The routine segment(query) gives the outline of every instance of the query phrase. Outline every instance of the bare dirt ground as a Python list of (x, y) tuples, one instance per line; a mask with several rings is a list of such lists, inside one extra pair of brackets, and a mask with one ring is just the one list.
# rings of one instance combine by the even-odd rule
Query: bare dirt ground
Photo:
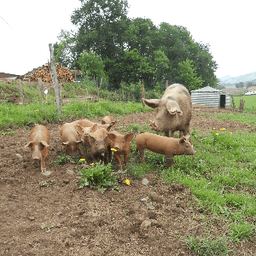
[[(0, 135), (0, 186), (1, 190), (0, 199), (0, 255), (192, 255), (192, 253), (182, 240), (189, 236), (199, 236), (205, 234), (209, 228), (212, 235), (225, 235), (228, 231), (220, 220), (215, 220), (210, 228), (201, 217), (201, 213), (194, 207), (190, 206), (189, 201), (196, 202), (187, 186), (176, 184), (168, 185), (154, 177), (154, 169), (147, 177), (150, 185), (142, 185), (141, 180), (134, 180), (129, 177), (131, 185), (119, 184), (120, 191), (107, 191), (103, 195), (99, 191), (86, 188), (77, 191), (79, 175), (74, 169), (78, 166), (70, 163), (63, 165), (54, 164), (58, 157), (63, 154), (59, 132), (61, 124), (47, 124), (50, 134), (50, 152), (48, 156), (46, 166), (47, 170), (52, 172), (50, 176), (43, 176), (39, 167), (33, 164), (29, 150), (24, 148), (28, 140), (30, 130), (22, 129), (16, 129), (16, 134)], [(230, 110), (213, 109), (194, 110), (191, 125), (191, 130), (196, 129), (204, 133), (215, 127), (217, 130), (224, 127), (232, 132), (237, 130), (256, 131), (254, 126), (230, 121), (212, 119), (211, 114)], [(144, 124), (149, 124), (149, 120), (154, 118), (152, 111), (147, 113), (133, 114), (114, 118), (117, 122), (116, 126), (127, 126), (131, 123)], [(256, 255), (256, 243), (246, 242), (238, 245), (230, 244), (234, 250), (229, 255)], [(148, 209), (149, 202), (153, 205), (155, 209)], [(140, 200), (148, 197), (147, 203)], [(203, 111), (211, 115), (202, 115)], [(212, 218), (211, 213), (206, 218)]]

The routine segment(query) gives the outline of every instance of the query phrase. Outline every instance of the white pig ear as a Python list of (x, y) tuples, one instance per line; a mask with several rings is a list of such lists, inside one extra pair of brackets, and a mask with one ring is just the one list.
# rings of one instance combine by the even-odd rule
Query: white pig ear
[(125, 141), (129, 143), (133, 140), (134, 136), (134, 132), (130, 133), (125, 135)]
[(41, 144), (46, 147), (50, 147), (49, 146), (45, 141), (41, 141)]
[(31, 141), (24, 146), (25, 148), (30, 147), (32, 147), (32, 143), (34, 142)]
[(166, 107), (168, 111), (171, 115), (175, 115), (176, 113), (180, 115), (183, 115), (183, 113), (180, 108), (177, 102), (176, 101), (168, 100), (166, 104)]
[(147, 105), (149, 107), (153, 109), (158, 107), (159, 104), (161, 100), (159, 99), (146, 99), (142, 98), (143, 103)]
[(68, 140), (67, 142), (62, 142), (62, 145), (68, 145), (69, 144)]

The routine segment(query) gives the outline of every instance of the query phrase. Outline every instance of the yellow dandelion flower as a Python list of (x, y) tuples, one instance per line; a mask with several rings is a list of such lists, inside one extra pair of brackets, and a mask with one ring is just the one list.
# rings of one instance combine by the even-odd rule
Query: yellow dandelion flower
[(80, 159), (79, 162), (84, 162), (86, 160), (84, 159)]
[(95, 164), (93, 163), (89, 164), (92, 166)]
[(225, 128), (221, 128), (220, 130), (225, 130)]
[(128, 185), (130, 185), (130, 181), (127, 179), (126, 178), (125, 183)]
[(149, 121), (152, 122), (152, 120)]
[(213, 128), (214, 131), (216, 128)]
[(229, 135), (232, 135), (232, 133), (231, 131)]
[(216, 133), (216, 135), (219, 135), (219, 133)]
[(114, 148), (111, 148), (112, 151), (118, 151)]
[(38, 111), (37, 109), (36, 111)]

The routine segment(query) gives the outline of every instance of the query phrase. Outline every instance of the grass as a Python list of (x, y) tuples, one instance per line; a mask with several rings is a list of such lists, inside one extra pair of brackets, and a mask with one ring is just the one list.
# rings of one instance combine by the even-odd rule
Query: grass
[(15, 127), (21, 127), (28, 126), (33, 123), (42, 123), (40, 124), (58, 122), (67, 120), (71, 115), (73, 119), (86, 118), (94, 118), (100, 116), (102, 117), (111, 113), (115, 113), (117, 115), (122, 115), (131, 113), (147, 111), (152, 111), (148, 108), (143, 108), (141, 103), (129, 102), (125, 103), (121, 102), (112, 102), (104, 100), (100, 100), (102, 101), (94, 103), (88, 102), (84, 102), (74, 101), (67, 105), (62, 106), (62, 114), (60, 117), (57, 110), (56, 104), (49, 104), (35, 103), (23, 105), (16, 105), (9, 103), (0, 104), (0, 130)]
[[(127, 174), (136, 179), (144, 177), (148, 172), (155, 171), (161, 179), (168, 183), (178, 183), (187, 185), (199, 203), (195, 206), (205, 214), (210, 212), (217, 218), (222, 218), (229, 228), (227, 239), (238, 243), (255, 240), (256, 206), (255, 200), (256, 188), (256, 163), (255, 152), (256, 138), (255, 133), (241, 132), (237, 131), (232, 133), (225, 129), (214, 131), (202, 136), (198, 130), (191, 131), (191, 139), (197, 152), (195, 156), (174, 156), (175, 166), (171, 169), (165, 167), (165, 156), (151, 152), (145, 152), (146, 164), (141, 164), (135, 154), (135, 139), (131, 145), (131, 152)], [(57, 122), (67, 120), (71, 115), (73, 119), (85, 118), (93, 118), (110, 114), (123, 115), (136, 112), (152, 111), (148, 108), (143, 108), (141, 103), (110, 101), (102, 100), (96, 103), (86, 102), (73, 102), (62, 107), (62, 116), (58, 116), (56, 105), (50, 99), (49, 104), (42, 104), (37, 101), (23, 105), (14, 105), (10, 103), (0, 104), (0, 130), (2, 135), (12, 132), (6, 128), (19, 127), (30, 128), (30, 123), (40, 123)], [(88, 186), (97, 187), (103, 192), (108, 188), (113, 188), (117, 185), (113, 177), (109, 180), (112, 169), (110, 166), (105, 167), (96, 165), (89, 170), (80, 170), (83, 179), (79, 187)], [(191, 236), (186, 244), (198, 255), (228, 255), (228, 250), (225, 243), (220, 238), (214, 239)], [(216, 114), (214, 118), (219, 118), (227, 121), (231, 120), (256, 126), (256, 116), (249, 113), (234, 113)], [(237, 106), (241, 97), (245, 99), (245, 110), (254, 113), (256, 95), (248, 96), (234, 97)], [(135, 132), (152, 132), (147, 125), (130, 124), (127, 128), (120, 128), (122, 133)], [(72, 160), (65, 157), (59, 157), (55, 164), (64, 164)], [(80, 164), (77, 160), (74, 164)], [(27, 94), (31, 93), (28, 88)], [(69, 90), (71, 95), (73, 90)]]
[(236, 108), (237, 106), (238, 108), (240, 104), (240, 100), (243, 99), (245, 102), (244, 106), (244, 110), (245, 112), (249, 112), (255, 114), (256, 114), (256, 95), (244, 96), (245, 95), (241, 96), (234, 96), (234, 100)]

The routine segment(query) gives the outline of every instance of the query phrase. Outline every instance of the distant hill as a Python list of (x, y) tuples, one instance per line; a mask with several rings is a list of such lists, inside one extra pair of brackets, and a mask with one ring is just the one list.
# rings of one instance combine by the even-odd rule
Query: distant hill
[(227, 86), (225, 85), (227, 84), (232, 85), (236, 84), (240, 82), (244, 82), (243, 83), (252, 81), (256, 79), (256, 72), (252, 72), (254, 73), (250, 73), (243, 75), (235, 77), (232, 77), (228, 75), (220, 78), (218, 79), (221, 81), (221, 85)]
[(220, 81), (223, 82), (233, 77), (230, 76), (229, 75), (219, 78)]

